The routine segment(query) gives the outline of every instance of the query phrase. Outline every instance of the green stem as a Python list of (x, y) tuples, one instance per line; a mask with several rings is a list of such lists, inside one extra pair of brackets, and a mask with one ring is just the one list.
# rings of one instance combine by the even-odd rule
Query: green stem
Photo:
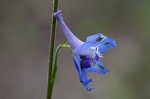
[(53, 83), (54, 83), (56, 76), (57, 71), (57, 67), (58, 55), (61, 48), (65, 48), (69, 50), (71, 53), (71, 49), (70, 46), (65, 44), (66, 40), (64, 43), (59, 45), (56, 50), (55, 59), (54, 64), (53, 77), (52, 75), (53, 79)]
[(54, 0), (53, 3), (52, 19), (51, 29), (50, 33), (51, 32), (50, 40), (50, 44), (49, 47), (50, 45), (49, 56), (49, 65), (48, 69), (49, 67), (48, 72), (48, 78), (47, 93), (47, 98), (45, 99), (51, 99), (52, 95), (53, 83), (52, 84), (53, 80), (52, 82), (52, 76), (53, 62), (53, 58), (54, 54), (52, 53), (54, 53), (54, 49), (55, 37), (56, 23), (56, 19), (53, 15), (53, 13), (57, 11), (58, 5), (58, 0)]
[[(69, 45), (63, 45), (66, 43), (62, 43), (64, 44), (61, 44), (57, 47), (55, 56), (54, 65), (53, 73), (51, 82), (53, 83), (51, 84), (54, 85), (55, 79), (56, 79), (57, 67), (58, 58), (59, 52), (61, 48), (65, 48), (69, 50), (71, 53), (71, 49)], [(52, 86), (52, 87), (53, 87), (53, 86)]]

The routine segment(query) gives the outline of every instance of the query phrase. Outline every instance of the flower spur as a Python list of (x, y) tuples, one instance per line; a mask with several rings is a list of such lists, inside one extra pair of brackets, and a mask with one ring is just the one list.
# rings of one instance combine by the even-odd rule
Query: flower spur
[(109, 71), (108, 70), (102, 62), (101, 60), (102, 54), (103, 53), (108, 50), (108, 49), (113, 48), (116, 46), (116, 43), (114, 39), (108, 36), (106, 36), (100, 33), (95, 34), (87, 37), (85, 42), (82, 41), (75, 36), (66, 25), (64, 21), (63, 20), (62, 16), (62, 12), (63, 11), (59, 10), (55, 12), (54, 15), (57, 19), (64, 33), (71, 48), (72, 52), (73, 59), (76, 69), (77, 69), (80, 81), (85, 87), (88, 91), (92, 90), (94, 88), (89, 87), (88, 83), (92, 82), (92, 79), (88, 79), (86, 73), (87, 72), (95, 72), (103, 74), (105, 74)]

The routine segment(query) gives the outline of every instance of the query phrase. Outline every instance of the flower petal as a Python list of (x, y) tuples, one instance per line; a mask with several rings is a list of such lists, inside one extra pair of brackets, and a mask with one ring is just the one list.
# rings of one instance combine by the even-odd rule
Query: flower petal
[(77, 50), (76, 53), (82, 55), (88, 56), (92, 58), (96, 57), (95, 56), (97, 46), (99, 46), (99, 44), (95, 42), (87, 42), (83, 43)]
[(76, 51), (77, 48), (83, 44), (83, 42), (74, 35), (68, 27), (64, 21), (62, 16), (62, 12), (63, 11), (59, 10), (55, 12), (54, 15), (56, 18), (58, 22), (61, 27), (61, 28), (63, 31), (68, 41), (68, 42), (70, 45), (73, 51)]
[(85, 68), (86, 71), (91, 72), (95, 72), (103, 74), (105, 74), (109, 71), (104, 65), (100, 59), (95, 65), (96, 66), (93, 66), (89, 68)]
[(106, 51), (110, 48), (114, 48), (116, 45), (116, 43), (114, 39), (108, 36), (106, 36), (100, 33), (96, 33), (98, 34), (91, 35), (86, 38), (86, 42), (97, 42), (99, 45), (99, 52), (102, 53)]
[(80, 80), (80, 81), (85, 87), (88, 91), (92, 90), (94, 88), (90, 88), (88, 85), (89, 82), (92, 82), (92, 79), (88, 79), (86, 74), (85, 70), (81, 68), (80, 63), (80, 59), (79, 55), (75, 54), (73, 54), (73, 58), (76, 69), (77, 69)]
[(85, 87), (88, 91), (91, 91), (93, 89), (95, 88), (88, 87), (90, 86), (88, 84), (93, 81), (91, 80), (93, 79), (88, 79), (87, 76), (86, 72), (83, 68), (82, 70), (82, 74), (80, 75), (81, 77), (80, 81)]
[(91, 41), (95, 42), (98, 37), (100, 37), (104, 38), (106, 36), (100, 33), (96, 33), (98, 34), (91, 35), (86, 38), (86, 43), (87, 41)]
[(116, 44), (115, 40), (110, 37), (107, 36), (105, 39), (100, 42), (101, 43), (98, 47), (98, 52), (101, 53), (106, 52), (108, 49), (113, 48), (117, 45)]
[(80, 61), (80, 56), (77, 54), (73, 54), (73, 60), (76, 68), (79, 74), (81, 74), (81, 70)]

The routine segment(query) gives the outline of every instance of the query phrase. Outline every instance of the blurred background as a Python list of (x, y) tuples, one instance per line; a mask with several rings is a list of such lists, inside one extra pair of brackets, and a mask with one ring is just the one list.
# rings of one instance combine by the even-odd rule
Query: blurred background
[[(109, 73), (104, 76), (96, 73), (91, 73), (87, 75), (94, 80), (90, 85), (90, 86), (95, 88), (95, 90), (88, 92), (79, 81), (77, 72), (72, 61), (72, 57), (67, 50), (62, 50), (59, 58), (57, 78), (55, 83), (53, 95), (53, 99), (150, 99), (150, 36), (150, 0), (59, 0), (59, 9), (63, 9), (63, 16), (66, 23), (76, 36), (84, 41), (89, 34), (100, 33), (110, 36), (116, 40), (118, 46), (114, 49), (110, 49), (106, 54), (105, 52), (103, 60), (107, 68), (109, 68)], [(0, 99), (45, 99), (46, 91), (46, 86), (48, 66), (48, 54), (50, 30), (52, 5), (52, 0), (0, 0)], [(63, 33), (58, 25), (57, 27), (56, 46), (65, 40)]]

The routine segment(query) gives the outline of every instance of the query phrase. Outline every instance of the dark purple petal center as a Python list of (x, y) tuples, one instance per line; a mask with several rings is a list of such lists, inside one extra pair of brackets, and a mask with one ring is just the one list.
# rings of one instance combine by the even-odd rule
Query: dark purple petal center
[(99, 57), (96, 53), (95, 59), (98, 61), (99, 59)]
[(89, 68), (93, 65), (91, 65), (91, 62), (94, 66), (99, 59), (99, 56), (96, 54), (95, 58), (93, 59), (89, 57), (85, 56), (80, 56), (80, 60), (81, 58), (80, 62), (81, 68)]
[(80, 64), (82, 68), (87, 68), (91, 67), (90, 62), (90, 58), (85, 56), (80, 56), (80, 60), (81, 58), (80, 63)]

